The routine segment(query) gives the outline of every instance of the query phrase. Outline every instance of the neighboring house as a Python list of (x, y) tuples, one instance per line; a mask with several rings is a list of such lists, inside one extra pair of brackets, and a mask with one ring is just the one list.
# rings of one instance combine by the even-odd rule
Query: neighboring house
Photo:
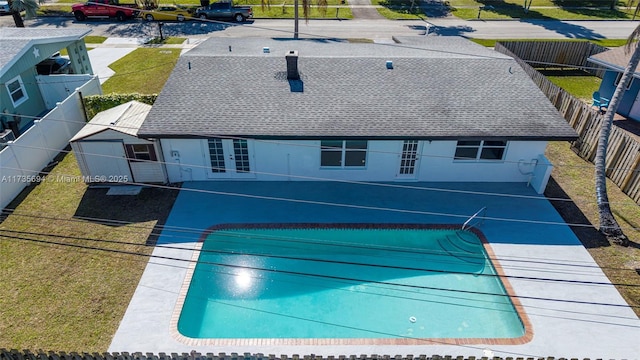
[[(599, 90), (600, 96), (610, 100), (612, 97), (633, 52), (626, 52), (624, 45), (589, 57), (588, 61), (606, 68)], [(629, 84), (619, 104), (617, 113), (621, 115), (640, 122), (640, 81), (638, 81), (640, 77), (640, 70), (636, 68), (632, 80)]]
[(162, 155), (159, 151), (158, 141), (148, 140), (137, 137), (138, 130), (152, 106), (136, 101), (132, 101), (99, 113), (69, 141), (74, 152), (82, 174), (86, 182), (153, 182), (164, 183), (168, 181), (162, 165)]
[(346, 41), (314, 39), (304, 40), (210, 38), (182, 56), (137, 134), (141, 138), (159, 140), (169, 182), (234, 179), (283, 181), (292, 180), (517, 182), (529, 183), (540, 193), (544, 190), (552, 167), (544, 156), (547, 141), (575, 140), (577, 135), (514, 60), (462, 38), (446, 37), (402, 38), (395, 44), (351, 43)]
[[(98, 77), (94, 75), (84, 42), (84, 38), (91, 30), (64, 29), (7, 28), (3, 26), (0, 30), (0, 125), (0, 181), (0, 208), (4, 208), (32, 181), (38, 176), (44, 167), (53, 160), (58, 153), (67, 146), (70, 138), (85, 125), (87, 121), (82, 102), (82, 96), (94, 95), (102, 93)], [(66, 49), (68, 56), (53, 56)]]
[[(7, 123), (13, 121), (13, 137), (21, 134), (32, 125), (35, 117), (42, 117), (55, 108), (57, 103), (65, 99), (79, 87), (92, 79), (93, 73), (83, 38), (92, 30), (61, 29), (0, 28), (0, 89), (0, 112), (4, 118), (3, 126), (0, 130), (7, 140), (7, 130), (11, 130)], [(68, 50), (68, 57), (52, 57), (64, 49)], [(55, 72), (62, 67), (66, 74), (42, 74)], [(62, 64), (54, 61), (68, 61)]]

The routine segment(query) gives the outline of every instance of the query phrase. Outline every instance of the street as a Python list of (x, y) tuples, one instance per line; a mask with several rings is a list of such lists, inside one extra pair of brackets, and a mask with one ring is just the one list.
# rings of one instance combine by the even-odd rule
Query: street
[[(606, 38), (619, 39), (626, 38), (637, 25), (638, 21), (562, 21), (540, 20), (508, 20), (494, 21), (474, 20), (470, 21), (453, 18), (432, 18), (425, 20), (393, 20), (377, 19), (337, 20), (311, 20), (307, 23), (300, 21), (300, 36), (304, 38), (320, 37), (337, 38), (364, 38), (380, 41), (390, 41), (392, 36), (421, 35), (434, 35), (463, 36), (471, 38), (502, 39), (509, 38), (602, 39)], [(189, 21), (182, 23), (165, 23), (163, 29), (164, 34), (168, 36), (197, 37), (219, 36), (224, 37), (292, 37), (293, 19), (254, 19), (241, 24), (232, 23)], [(158, 25), (140, 20), (129, 20), (121, 23), (114, 20), (89, 20), (81, 23), (70, 17), (42, 17), (25, 21), (27, 27), (50, 28), (92, 28), (92, 35), (123, 37), (133, 37), (156, 36)], [(1, 16), (0, 26), (14, 26), (12, 16)]]

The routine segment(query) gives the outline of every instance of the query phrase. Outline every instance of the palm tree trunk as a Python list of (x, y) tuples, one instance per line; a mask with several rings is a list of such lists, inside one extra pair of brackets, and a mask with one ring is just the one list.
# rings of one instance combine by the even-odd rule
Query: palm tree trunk
[(12, 0), (8, 0), (8, 4), (16, 27), (24, 28), (25, 26), (22, 18), (20, 12), (13, 9), (13, 7)]
[[(599, 231), (605, 235), (609, 241), (622, 245), (627, 246), (629, 241), (616, 220), (612, 213), (609, 203), (606, 186), (606, 152), (610, 133), (614, 116), (621, 100), (640, 60), (640, 47), (637, 46), (637, 42), (632, 43), (628, 41), (628, 46), (633, 46), (635, 49), (616, 88), (602, 123), (599, 138), (595, 160), (595, 178), (596, 194), (600, 226)], [(640, 30), (637, 28), (632, 35), (634, 37), (636, 32)]]
[(299, 37), (299, 17), (298, 4), (298, 0), (295, 0), (294, 3), (294, 39), (298, 39)]

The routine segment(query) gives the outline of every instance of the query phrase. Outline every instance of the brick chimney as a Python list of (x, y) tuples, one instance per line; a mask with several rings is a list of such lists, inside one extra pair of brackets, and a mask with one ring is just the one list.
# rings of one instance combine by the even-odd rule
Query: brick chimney
[(286, 53), (287, 73), (287, 80), (299, 80), (300, 78), (298, 67), (298, 51), (294, 50), (290, 50), (290, 51)]

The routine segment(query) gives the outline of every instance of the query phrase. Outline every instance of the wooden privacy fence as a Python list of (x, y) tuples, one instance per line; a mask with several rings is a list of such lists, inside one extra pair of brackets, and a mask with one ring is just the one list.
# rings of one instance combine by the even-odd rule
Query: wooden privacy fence
[[(235, 353), (228, 354), (224, 353), (215, 354), (211, 353), (202, 354), (194, 351), (190, 353), (173, 353), (169, 354), (163, 353), (156, 354), (150, 353), (130, 353), (126, 352), (118, 353), (82, 353), (48, 352), (40, 351), (33, 353), (27, 350), (23, 351), (0, 349), (0, 360), (526, 360), (555, 360), (555, 357), (537, 358), (529, 357), (525, 358), (521, 357), (514, 358), (510, 357), (505, 358), (497, 357), (474, 357), (452, 356), (448, 355), (444, 356), (436, 355), (429, 356), (423, 355), (397, 355), (393, 356), (385, 355), (350, 355), (330, 356), (312, 355), (270, 355), (245, 353), (241, 354)], [(564, 357), (557, 360), (566, 360)]]
[[(599, 111), (573, 96), (553, 83), (527, 63), (515, 55), (500, 43), (496, 43), (495, 50), (502, 53), (513, 57), (554, 105), (571, 126), (578, 132), (578, 139), (571, 144), (577, 154), (586, 160), (593, 162), (595, 158), (601, 124), (604, 118)], [(621, 128), (613, 126), (611, 132), (607, 149), (606, 173), (609, 178), (626, 194), (636, 202), (640, 204), (640, 142)]]
[(587, 59), (592, 55), (606, 51), (608, 48), (586, 41), (577, 42), (551, 41), (500, 41), (500, 46), (506, 49), (519, 58), (534, 66), (551, 67), (559, 67), (552, 64), (561, 64), (573, 67), (584, 68), (584, 70), (602, 79), (605, 69), (595, 64), (588, 63)]

